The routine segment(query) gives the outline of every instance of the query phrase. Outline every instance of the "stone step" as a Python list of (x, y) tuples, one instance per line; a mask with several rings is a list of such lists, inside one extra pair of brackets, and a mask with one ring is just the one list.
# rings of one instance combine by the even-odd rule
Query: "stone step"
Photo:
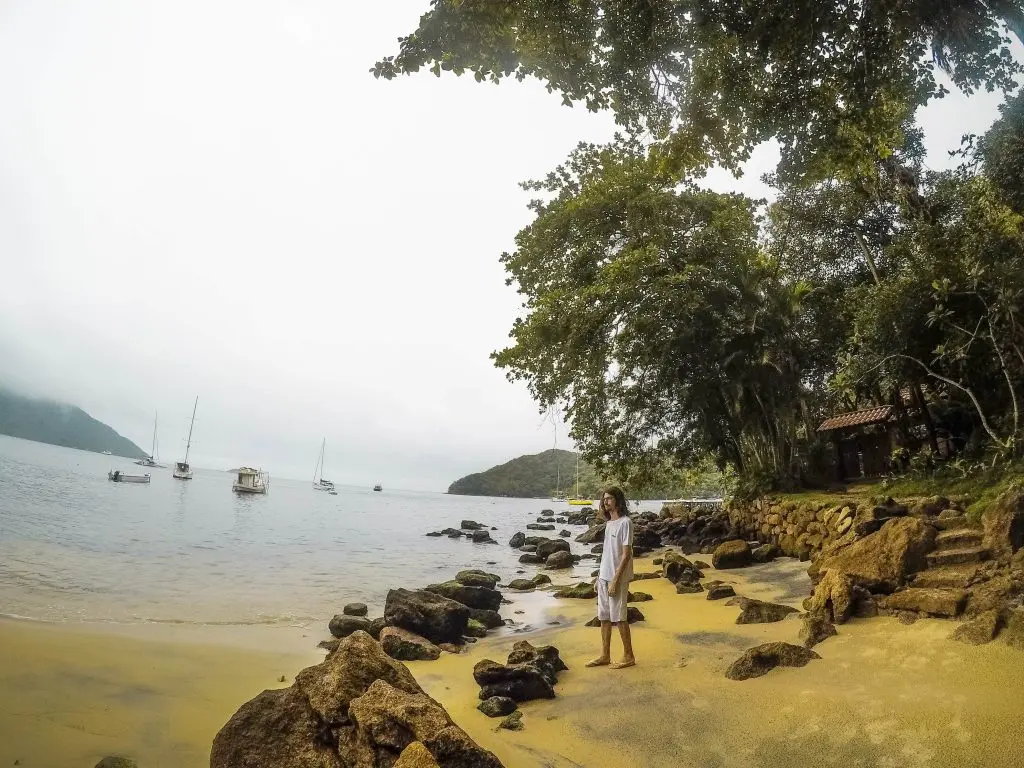
[(936, 540), (936, 546), (937, 550), (961, 549), (971, 547), (976, 547), (982, 545), (983, 532), (977, 529), (971, 528), (959, 528), (951, 530), (945, 530), (937, 535)]
[(952, 530), (967, 527), (968, 521), (965, 515), (961, 514), (944, 518), (940, 517), (929, 520), (930, 524), (942, 530)]
[(967, 563), (930, 568), (914, 575), (912, 585), (916, 588), (953, 588), (964, 589), (976, 580), (978, 573), (986, 567), (981, 563)]
[(979, 546), (977, 547), (972, 547), (934, 551), (927, 555), (927, 559), (930, 566), (941, 566), (977, 562), (988, 559), (989, 555), (988, 549)]
[(960, 615), (964, 607), (967, 597), (966, 591), (958, 589), (919, 588), (913, 587), (878, 599), (879, 606), (887, 610), (910, 611), (936, 616), (953, 618)]

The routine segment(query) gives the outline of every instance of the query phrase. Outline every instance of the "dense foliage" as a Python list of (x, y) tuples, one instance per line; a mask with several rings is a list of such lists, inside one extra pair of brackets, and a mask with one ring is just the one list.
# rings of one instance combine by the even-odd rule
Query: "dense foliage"
[[(570, 103), (614, 111), (627, 133), (607, 146), (582, 145), (544, 179), (526, 183), (535, 217), (501, 261), (525, 302), (507, 348), (494, 353), (496, 364), (528, 385), (541, 408), (564, 407), (577, 443), (600, 472), (643, 484), (667, 465), (695, 467), (710, 459), (748, 484), (793, 486), (830, 477), (831, 448), (815, 430), (829, 413), (892, 404), (905, 436), (918, 431), (906, 414), (916, 408), (931, 462), (941, 433), (965, 455), (1011, 460), (1024, 450), (1021, 411), (1024, 395), (1024, 96), (1011, 96), (988, 134), (966, 139), (954, 171), (928, 171), (915, 111), (944, 92), (936, 77), (943, 70), (959, 89), (1014, 89), (1022, 67), (1010, 56), (1008, 34), (1024, 34), (1024, 4), (1018, 0), (762, 0), (647, 0), (633, 4), (600, 0), (434, 0), (415, 33), (401, 40), (399, 54), (378, 62), (374, 73), (387, 79), (425, 66), (490, 79), (538, 77)], [(778, 139), (783, 160), (768, 180), (777, 193), (771, 204), (700, 188), (701, 173), (713, 163), (736, 167), (758, 143)]]
[(0, 388), (0, 434), (39, 442), (97, 452), (108, 450), (115, 455), (136, 458), (144, 456), (144, 451), (106, 425), (94, 419), (79, 408), (46, 400), (31, 399)]

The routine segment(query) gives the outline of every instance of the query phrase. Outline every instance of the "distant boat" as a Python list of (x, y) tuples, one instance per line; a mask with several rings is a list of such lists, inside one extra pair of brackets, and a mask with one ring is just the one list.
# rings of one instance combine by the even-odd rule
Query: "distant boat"
[(247, 467), (242, 467), (238, 469), (236, 481), (232, 484), (232, 490), (237, 493), (250, 494), (267, 494), (269, 486), (269, 474), (259, 470)]
[(144, 475), (133, 475), (125, 474), (115, 470), (116, 471), (108, 471), (108, 480), (113, 482), (130, 483), (149, 484), (151, 480), (150, 476), (148, 473)]
[(568, 500), (564, 493), (555, 493), (549, 500), (556, 503), (564, 503)]
[(112, 455), (112, 452), (108, 450), (104, 450), (103, 452), (102, 450), (102, 455)]
[(580, 470), (579, 469), (579, 453), (577, 450), (576, 461), (576, 490), (575, 495), (571, 497), (567, 500), (569, 505), (574, 506), (590, 506), (595, 503), (589, 499), (584, 499), (579, 496)]
[(382, 487), (380, 484), (376, 484), (373, 488), (373, 491), (378, 492), (382, 492)]
[(334, 482), (322, 478), (326, 438), (324, 438), (319, 456), (314, 471), (313, 486), (314, 490), (329, 491), (334, 491)]
[(134, 463), (141, 466), (156, 468), (164, 468), (163, 465), (158, 464), (155, 459), (157, 451), (157, 414), (155, 414), (154, 421), (154, 427), (151, 451), (149, 455), (135, 461)]
[(172, 473), (173, 477), (185, 480), (193, 478), (193, 474), (190, 466), (188, 462), (188, 456), (190, 448), (191, 437), (194, 425), (194, 421), (198, 400), (197, 396), (194, 406), (187, 442), (185, 456), (183, 461), (176, 462), (175, 467)]

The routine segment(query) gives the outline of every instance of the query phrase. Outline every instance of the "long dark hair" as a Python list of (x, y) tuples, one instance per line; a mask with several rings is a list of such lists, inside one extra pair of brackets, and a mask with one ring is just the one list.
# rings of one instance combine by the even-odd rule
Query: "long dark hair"
[(610, 519), (604, 508), (603, 501), (604, 494), (612, 495), (615, 500), (616, 505), (619, 511), (620, 516), (626, 516), (629, 514), (628, 503), (622, 490), (617, 486), (611, 486), (604, 490), (601, 495), (600, 511), (605, 520)]

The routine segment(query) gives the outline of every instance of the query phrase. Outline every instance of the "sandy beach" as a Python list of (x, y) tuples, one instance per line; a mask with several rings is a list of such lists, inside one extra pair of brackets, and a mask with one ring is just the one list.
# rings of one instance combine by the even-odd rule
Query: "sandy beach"
[[(599, 630), (582, 626), (594, 613), (593, 601), (558, 600), (546, 618), (559, 623), (535, 632), (484, 639), (461, 654), (408, 665), (422, 685), (472, 737), (510, 766), (806, 766), (1019, 766), (1024, 675), (1020, 652), (998, 642), (974, 648), (947, 639), (954, 623), (923, 619), (908, 627), (889, 617), (852, 621), (814, 649), (823, 657), (800, 669), (777, 669), (760, 678), (735, 683), (723, 677), (726, 667), (747, 647), (774, 640), (797, 642), (799, 620), (736, 626), (737, 609), (699, 595), (677, 595), (669, 582), (657, 578), (633, 585), (655, 598), (639, 605), (647, 620), (633, 626), (639, 665), (630, 670), (586, 669), (584, 663), (596, 654)], [(28, 766), (91, 766), (102, 754), (128, 754), (142, 766), (206, 766), (213, 736), (240, 705), (263, 689), (288, 685), (298, 669), (321, 660), (316, 633), (298, 629), (161, 627), (96, 628), (9, 621), (0, 624), (0, 764)], [(496, 731), (497, 721), (480, 714), (471, 666), (484, 657), (503, 661), (513, 641), (556, 644), (570, 669), (559, 678), (556, 700), (524, 703), (523, 732)], [(744, 595), (798, 606), (807, 591), (806, 563), (783, 559), (767, 565), (714, 573)], [(655, 570), (649, 559), (640, 558), (638, 571)]]

